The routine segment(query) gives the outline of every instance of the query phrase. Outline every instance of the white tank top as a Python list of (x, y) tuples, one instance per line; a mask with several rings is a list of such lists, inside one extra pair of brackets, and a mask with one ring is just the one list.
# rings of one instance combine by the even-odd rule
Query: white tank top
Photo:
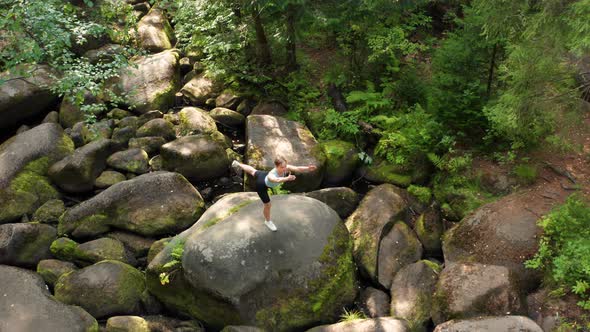
[(266, 186), (272, 188), (277, 186), (281, 184), (281, 183), (269, 181), (268, 176), (272, 174), (273, 176), (277, 178), (279, 177), (283, 177), (286, 175), (284, 174), (281, 176), (278, 175), (278, 170), (275, 168), (273, 168), (267, 175), (264, 180), (265, 180), (265, 182)]

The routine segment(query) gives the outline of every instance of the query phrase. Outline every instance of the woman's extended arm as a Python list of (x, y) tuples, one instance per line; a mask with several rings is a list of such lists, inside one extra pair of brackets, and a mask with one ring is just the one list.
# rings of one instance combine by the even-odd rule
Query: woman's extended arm
[(268, 176), (268, 180), (275, 183), (282, 183), (290, 181), (294, 181), (296, 179), (295, 175), (291, 175), (286, 177), (275, 177), (274, 175), (270, 174)]
[(318, 167), (314, 165), (302, 166), (287, 165), (287, 169), (292, 172), (311, 172), (316, 170), (317, 168)]

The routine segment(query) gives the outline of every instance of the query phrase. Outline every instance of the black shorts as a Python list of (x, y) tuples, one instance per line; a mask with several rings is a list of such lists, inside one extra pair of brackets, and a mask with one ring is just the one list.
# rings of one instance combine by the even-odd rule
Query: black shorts
[(257, 193), (261, 199), (263, 203), (268, 203), (270, 202), (270, 198), (267, 190), (268, 188), (265, 183), (265, 177), (267, 176), (268, 172), (264, 171), (256, 171), (254, 174), (255, 184), (255, 188)]

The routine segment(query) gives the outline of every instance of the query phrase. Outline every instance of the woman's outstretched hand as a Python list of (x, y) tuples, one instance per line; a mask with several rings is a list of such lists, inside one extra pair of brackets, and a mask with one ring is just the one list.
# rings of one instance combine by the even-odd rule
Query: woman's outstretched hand
[(308, 167), (308, 171), (315, 171), (317, 168), (317, 166), (313, 165), (309, 165)]
[(290, 175), (287, 177), (287, 181), (294, 181), (296, 178), (296, 176), (294, 175)]

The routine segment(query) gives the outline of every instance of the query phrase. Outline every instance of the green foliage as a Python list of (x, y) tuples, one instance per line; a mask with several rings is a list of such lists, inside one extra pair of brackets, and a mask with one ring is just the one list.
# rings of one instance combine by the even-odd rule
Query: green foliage
[(435, 152), (445, 145), (447, 138), (443, 141), (442, 128), (437, 121), (419, 105), (415, 105), (406, 112), (389, 116), (381, 115), (376, 116), (370, 119), (370, 123), (374, 124), (379, 130), (381, 137), (375, 149), (375, 154), (385, 158), (390, 162), (394, 164), (407, 166), (414, 162), (422, 160), (427, 153)]
[(0, 4), (3, 14), (0, 18), (0, 31), (2, 31), (2, 47), (0, 51), (0, 70), (10, 69), (17, 75), (24, 77), (35, 75), (35, 69), (29, 66), (19, 66), (23, 64), (32, 64), (45, 63), (58, 72), (54, 76), (57, 83), (49, 88), (60, 95), (71, 95), (75, 105), (81, 105), (86, 92), (98, 96), (107, 80), (119, 75), (119, 71), (128, 64), (127, 59), (136, 52), (132, 49), (123, 47), (120, 54), (114, 55), (112, 61), (94, 63), (79, 55), (82, 45), (92, 40), (110, 39), (124, 45), (129, 43), (132, 29), (136, 22), (131, 6), (123, 2), (115, 1), (107, 1), (99, 5), (89, 0), (79, 7), (67, 2), (56, 0), (41, 1), (21, 0), (1, 0)]
[(540, 241), (538, 252), (532, 259), (525, 262), (525, 267), (544, 270), (550, 279), (557, 285), (570, 290), (582, 299), (578, 304), (585, 309), (590, 309), (590, 294), (588, 285), (590, 280), (590, 206), (581, 196), (571, 195), (563, 205), (555, 209), (549, 214), (541, 219), (538, 224), (543, 229), (544, 233)]
[(428, 204), (430, 202), (432, 195), (431, 188), (414, 185), (410, 185), (407, 189), (407, 190), (411, 195), (415, 196), (418, 200), (419, 201), (424, 204)]
[(172, 248), (171, 254), (172, 259), (163, 265), (162, 268), (168, 270), (165, 272), (161, 272), (159, 275), (160, 282), (163, 286), (170, 282), (169, 278), (175, 272), (180, 270), (182, 263), (182, 257), (184, 250), (185, 240), (180, 240), (175, 242), (174, 246)]
[(345, 140), (350, 140), (358, 134), (360, 130), (358, 123), (361, 114), (357, 111), (349, 111), (340, 113), (331, 108), (325, 111), (322, 121), (322, 128), (319, 134), (320, 139), (327, 140), (339, 138)]
[(496, 1), (478, 0), (473, 2), (473, 7), (476, 13), (484, 19), (484, 34), (488, 40), (503, 38), (506, 42), (506, 59), (499, 68), (503, 84), (498, 98), (485, 107), (485, 113), (491, 124), (493, 136), (506, 138), (515, 145), (525, 147), (537, 144), (539, 139), (553, 130), (556, 111), (574, 107), (579, 93), (574, 84), (570, 59), (572, 54), (581, 54), (589, 49), (587, 32), (590, 28), (590, 21), (580, 15), (588, 15), (588, 0), (565, 2), (557, 0), (534, 2), (518, 2), (502, 0), (500, 5)]
[(340, 317), (340, 322), (347, 322), (362, 319), (366, 319), (367, 317), (363, 312), (357, 309), (347, 310), (345, 307), (342, 314)]
[(487, 83), (492, 57), (498, 55), (493, 52), (495, 41), (482, 40), (481, 35), (482, 26), (481, 19), (474, 11), (466, 6), (464, 19), (456, 19), (458, 29), (448, 34), (448, 38), (443, 41), (441, 45), (433, 54), (432, 67), (433, 73), (431, 87), (428, 97), (428, 108), (444, 126), (454, 134), (468, 134), (482, 137), (488, 125), (483, 110), (487, 96)]
[(537, 173), (537, 169), (534, 165), (524, 164), (519, 164), (514, 167), (513, 172), (517, 177), (519, 180), (525, 184), (532, 184), (536, 180), (538, 172)]

